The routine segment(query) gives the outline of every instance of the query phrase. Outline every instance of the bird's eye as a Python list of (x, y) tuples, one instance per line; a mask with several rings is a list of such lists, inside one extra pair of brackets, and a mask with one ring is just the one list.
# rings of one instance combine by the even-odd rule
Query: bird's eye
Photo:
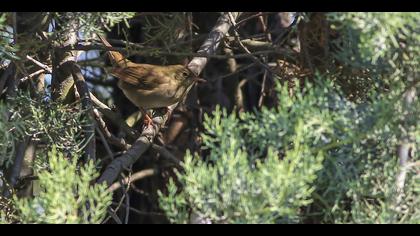
[(189, 75), (189, 73), (185, 71), (182, 73), (183, 78), (184, 77), (188, 77)]

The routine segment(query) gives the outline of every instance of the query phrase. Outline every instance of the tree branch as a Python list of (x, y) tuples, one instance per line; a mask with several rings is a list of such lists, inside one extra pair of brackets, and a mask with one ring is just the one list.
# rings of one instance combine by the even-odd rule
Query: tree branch
[[(234, 31), (234, 35), (236, 39), (236, 40), (240, 47), (246, 54), (250, 55), (250, 58), (256, 63), (260, 65), (265, 68), (268, 72), (273, 73), (270, 67), (264, 63), (262, 62), (254, 55), (249, 50), (242, 42), (240, 38), (240, 36), (237, 30), (235, 28)], [(232, 25), (235, 26), (236, 26), (236, 24), (234, 16), (230, 13), (228, 13), (229, 20), (230, 20)]]
[(140, 171), (133, 174), (129, 177), (124, 178), (122, 181), (113, 183), (108, 189), (108, 191), (113, 192), (116, 190), (117, 190), (123, 185), (142, 179), (146, 177), (152, 176), (157, 174), (159, 172), (155, 169), (146, 169), (141, 171)]
[(114, 155), (105, 137), (103, 133), (96, 124), (95, 128), (97, 133), (98, 133), (102, 143), (103, 144), (108, 155), (110, 159), (114, 159)]
[[(231, 55), (214, 55), (208, 54), (201, 52), (194, 53), (182, 52), (169, 52), (164, 51), (162, 52), (156, 51), (134, 50), (129, 51), (131, 55), (157, 56), (188, 56), (204, 58), (209, 59), (244, 58), (251, 58), (251, 56), (262, 55), (276, 54), (280, 55), (291, 54), (297, 54), (293, 51), (289, 50), (280, 48), (272, 47), (259, 41), (244, 39), (246, 40), (241, 40), (244, 45), (250, 45), (250, 48), (262, 49), (261, 50), (249, 53), (242, 53)], [(128, 53), (127, 49), (118, 47), (105, 47), (101, 45), (76, 45), (78, 46), (62, 48), (65, 50), (72, 50), (87, 51), (94, 50), (113, 51), (117, 51), (126, 54)]]
[(85, 138), (89, 139), (87, 140), (88, 144), (85, 151), (86, 156), (87, 160), (96, 160), (96, 146), (95, 131), (95, 127), (92, 102), (90, 97), (90, 93), (79, 66), (73, 64), (72, 70), (72, 74), (77, 90), (81, 97), (82, 108), (86, 111), (87, 117), (89, 124), (84, 130)]
[(133, 139), (137, 139), (140, 135), (140, 133), (128, 126), (124, 120), (121, 117), (105, 104), (103, 103), (98, 99), (91, 93), (90, 92), (90, 96), (93, 103), (103, 115), (107, 118), (115, 125), (122, 129), (129, 137)]
[(28, 55), (27, 54), (26, 58), (31, 61), (35, 64), (40, 67), (46, 71), (50, 73), (52, 73), (52, 69), (46, 65), (36, 60)]
[(95, 119), (98, 125), (98, 127), (102, 132), (102, 133), (109, 142), (114, 145), (118, 147), (123, 150), (126, 150), (130, 148), (132, 146), (128, 144), (127, 144), (125, 140), (122, 138), (118, 138), (111, 133), (108, 129), (105, 122), (100, 115), (97, 109), (95, 108), (94, 107), (93, 111)]
[[(77, 34), (76, 29), (71, 28), (66, 30), (59, 39), (60, 40), (54, 48), (52, 55), (52, 78), (51, 83), (52, 95), (52, 99), (61, 101), (66, 104), (74, 102), (75, 98), (73, 90), (74, 88), (74, 81), (72, 75), (73, 70), (73, 66), (76, 62), (77, 57), (77, 53), (74, 51), (63, 50), (65, 48), (76, 44), (77, 40)], [(68, 21), (68, 25), (73, 23), (74, 19), (63, 19), (63, 21)]]

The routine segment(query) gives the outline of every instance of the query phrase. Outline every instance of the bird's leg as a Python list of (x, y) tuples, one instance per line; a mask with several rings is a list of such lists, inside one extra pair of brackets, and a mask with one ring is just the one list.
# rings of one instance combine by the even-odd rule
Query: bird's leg
[(143, 114), (144, 114), (144, 118), (143, 123), (148, 126), (151, 126), (153, 124), (153, 120), (152, 119), (149, 115), (145, 109), (141, 108), (140, 109)]

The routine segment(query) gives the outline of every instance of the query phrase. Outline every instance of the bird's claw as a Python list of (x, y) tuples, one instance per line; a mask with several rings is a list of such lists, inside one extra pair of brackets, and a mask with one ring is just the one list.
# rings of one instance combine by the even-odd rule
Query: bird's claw
[(144, 122), (143, 120), (144, 126), (145, 124), (147, 128), (148, 127), (153, 125), (153, 121), (147, 113), (146, 113), (144, 117)]

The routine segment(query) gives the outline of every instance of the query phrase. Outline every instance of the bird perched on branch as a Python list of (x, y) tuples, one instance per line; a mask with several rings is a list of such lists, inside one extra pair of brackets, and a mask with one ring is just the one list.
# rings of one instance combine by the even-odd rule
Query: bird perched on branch
[[(168, 109), (169, 106), (181, 101), (190, 86), (195, 82), (200, 82), (201, 79), (194, 77), (192, 72), (185, 65), (169, 65), (165, 66), (146, 64), (140, 64), (134, 63), (127, 59), (120, 52), (108, 50), (109, 57), (114, 66), (111, 72), (111, 74), (119, 79), (118, 86), (129, 100), (139, 108), (144, 115), (144, 120), (147, 125), (152, 124), (152, 120), (145, 110), (146, 109), (160, 108), (164, 107)], [(101, 41), (108, 47), (112, 47), (110, 43), (102, 36), (98, 35)]]

